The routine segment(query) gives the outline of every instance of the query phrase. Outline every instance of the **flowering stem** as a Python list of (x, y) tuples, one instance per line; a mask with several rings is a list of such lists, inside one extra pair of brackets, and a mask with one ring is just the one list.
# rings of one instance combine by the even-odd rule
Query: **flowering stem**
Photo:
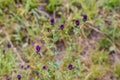
[(11, 45), (12, 47), (13, 52), (16, 53), (16, 54), (18, 58), (21, 62), (22, 64), (26, 64), (25, 63), (16, 49), (12, 43), (10, 37), (8, 33), (4, 31), (5, 35), (6, 35), (7, 39)]

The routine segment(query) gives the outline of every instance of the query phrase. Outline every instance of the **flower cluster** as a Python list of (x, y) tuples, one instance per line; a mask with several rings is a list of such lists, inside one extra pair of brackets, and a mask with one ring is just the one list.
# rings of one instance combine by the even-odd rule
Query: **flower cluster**
[(82, 15), (82, 19), (84, 22), (87, 21), (87, 16), (88, 15), (84, 14)]
[(64, 24), (60, 25), (60, 29), (63, 30), (64, 29), (64, 25), (62, 25)]
[(9, 47), (7, 48), (11, 48), (11, 44), (6, 45)]
[(18, 80), (21, 80), (21, 75), (19, 73), (17, 76)]
[(80, 21), (78, 20), (75, 21), (76, 26), (79, 26), (80, 25)]
[(55, 22), (54, 18), (52, 18), (50, 19), (51, 25), (54, 25)]
[(41, 48), (38, 44), (36, 47), (36, 52), (38, 53), (40, 50)]
[(48, 68), (44, 65), (43, 68), (45, 70)]
[(69, 64), (68, 67), (69, 70), (72, 70), (73, 69), (73, 65), (71, 64)]

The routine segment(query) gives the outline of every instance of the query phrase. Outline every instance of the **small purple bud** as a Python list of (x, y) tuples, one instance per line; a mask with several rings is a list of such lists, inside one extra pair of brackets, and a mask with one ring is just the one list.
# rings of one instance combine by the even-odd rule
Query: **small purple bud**
[(39, 74), (39, 72), (37, 70), (36, 73), (37, 77)]
[(87, 16), (88, 15), (84, 14), (82, 15), (82, 19), (84, 22), (87, 21)]
[(9, 47), (7, 48), (11, 48), (11, 44), (6, 45)]
[(41, 48), (38, 44), (36, 47), (36, 52), (39, 52)]
[(22, 79), (21, 78), (21, 75), (19, 73), (17, 76), (18, 80)]
[(75, 21), (76, 26), (79, 26), (80, 25), (80, 21), (78, 20)]
[(12, 80), (10, 78), (6, 78), (6, 80)]
[(48, 68), (45, 66), (43, 66), (43, 69), (46, 70)]
[(64, 29), (64, 25), (60, 25), (60, 29), (63, 30)]
[(54, 21), (55, 22), (54, 18), (52, 18), (50, 19), (51, 25), (54, 25)]
[(28, 63), (27, 68), (30, 68), (30, 65)]
[(68, 67), (69, 70), (72, 70), (73, 69), (73, 65), (71, 64), (69, 64)]

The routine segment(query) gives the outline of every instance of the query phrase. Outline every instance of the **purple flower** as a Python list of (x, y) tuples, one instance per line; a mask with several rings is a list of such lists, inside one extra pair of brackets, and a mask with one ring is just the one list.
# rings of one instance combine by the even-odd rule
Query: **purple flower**
[(36, 73), (37, 77), (39, 74), (39, 72), (37, 70)]
[(68, 67), (69, 70), (72, 70), (73, 69), (73, 65), (71, 64), (69, 64)]
[(80, 25), (80, 21), (78, 20), (75, 21), (76, 26), (79, 26)]
[(63, 30), (64, 29), (64, 25), (62, 25), (64, 24), (60, 25), (60, 29)]
[(12, 80), (10, 78), (6, 78), (6, 80)]
[(39, 52), (41, 48), (38, 44), (36, 47), (36, 52)]
[(51, 25), (54, 25), (54, 21), (55, 22), (54, 18), (52, 18), (50, 19)]
[(45, 70), (48, 68), (44, 65), (42, 68)]
[(17, 76), (18, 80), (22, 79), (21, 78), (21, 75), (19, 73)]
[(27, 68), (30, 68), (30, 65), (28, 63)]
[(88, 15), (84, 14), (82, 15), (82, 19), (84, 22), (87, 21), (87, 16)]
[(11, 44), (6, 45), (9, 47), (7, 48), (11, 48)]

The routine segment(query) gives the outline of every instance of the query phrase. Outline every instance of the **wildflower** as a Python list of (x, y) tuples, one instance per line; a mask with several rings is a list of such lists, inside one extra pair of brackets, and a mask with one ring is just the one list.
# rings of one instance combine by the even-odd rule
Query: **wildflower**
[(30, 68), (30, 65), (28, 63), (27, 68)]
[(54, 18), (52, 18), (50, 19), (51, 25), (54, 25), (54, 21), (55, 22)]
[(36, 47), (36, 52), (39, 52), (41, 48), (38, 44)]
[(6, 45), (9, 47), (7, 48), (11, 48), (11, 44)]
[(71, 64), (69, 64), (68, 67), (69, 70), (72, 70), (73, 69), (73, 65)]
[(6, 80), (12, 80), (10, 78), (6, 78)]
[(37, 77), (39, 74), (39, 72), (37, 70), (36, 73)]
[(83, 16), (82, 14), (82, 19), (84, 22), (87, 21), (87, 15), (85, 13)]
[(43, 68), (45, 70), (48, 68), (44, 65)]
[(60, 25), (60, 29), (63, 30), (64, 29), (64, 25)]
[(78, 20), (75, 21), (76, 26), (79, 26), (80, 25), (80, 21)]
[(21, 75), (19, 73), (17, 76), (18, 80), (22, 79), (21, 78)]

